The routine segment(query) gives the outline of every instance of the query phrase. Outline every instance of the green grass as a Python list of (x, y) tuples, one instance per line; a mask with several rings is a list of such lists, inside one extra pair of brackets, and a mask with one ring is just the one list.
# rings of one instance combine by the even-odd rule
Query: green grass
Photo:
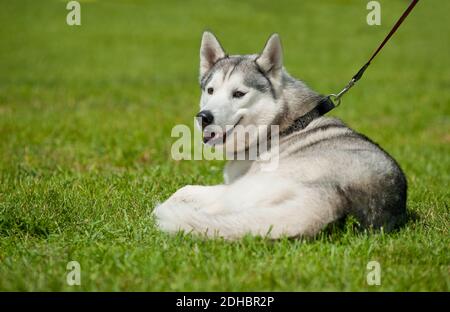
[[(203, 29), (213, 29), (229, 53), (254, 53), (260, 50), (269, 34), (276, 31), (281, 34), (285, 51), (285, 65), (290, 72), (322, 93), (338, 91), (365, 61), (407, 5), (407, 1), (382, 1), (382, 25), (369, 27), (366, 23), (366, 1), (353, 0), (295, 1), (195, 1), (82, 1), (82, 26), (70, 27), (65, 24), (66, 1), (31, 1), (1, 1), (0, 28), (0, 290), (54, 290), (77, 291), (105, 290), (198, 291), (263, 290), (450, 291), (450, 244), (449, 233), (450, 117), (449, 2), (436, 0), (422, 1), (371, 66), (362, 81), (346, 97), (342, 106), (332, 113), (379, 143), (397, 159), (406, 173), (409, 184), (408, 208), (415, 217), (396, 233), (357, 233), (349, 223), (344, 229), (328, 231), (313, 241), (283, 240), (274, 242), (248, 237), (238, 242), (206, 241), (190, 236), (170, 236), (158, 232), (151, 217), (152, 208), (184, 184), (220, 184), (223, 163), (202, 161), (175, 161), (170, 158), (171, 128), (180, 122), (192, 126), (200, 92), (197, 82), (199, 41)], [(82, 286), (69, 287), (66, 283), (66, 265), (71, 259), (81, 263)], [(367, 286), (366, 267), (369, 260), (379, 261), (382, 269), (381, 286)]]

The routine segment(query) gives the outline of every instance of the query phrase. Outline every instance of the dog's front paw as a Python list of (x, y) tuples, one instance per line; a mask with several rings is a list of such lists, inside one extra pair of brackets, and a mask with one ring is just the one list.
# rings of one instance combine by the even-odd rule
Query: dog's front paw
[(153, 214), (155, 216), (156, 224), (162, 231), (169, 232), (177, 232), (181, 230), (189, 232), (193, 230), (196, 225), (198, 228), (198, 217), (201, 212), (210, 209), (215, 209), (214, 202), (216, 197), (212, 196), (210, 187), (193, 185), (189, 185), (179, 189), (163, 203), (155, 207)]
[(156, 206), (153, 212), (155, 219), (156, 226), (161, 230), (165, 232), (174, 232), (178, 231), (178, 227), (175, 221), (175, 216), (171, 208), (163, 203)]
[(183, 219), (181, 211), (177, 211), (177, 206), (172, 206), (166, 202), (156, 206), (153, 212), (155, 218), (156, 226), (161, 230), (165, 232), (174, 233), (183, 230), (189, 230), (186, 225)]
[(182, 188), (175, 193), (163, 203), (158, 205), (154, 209), (153, 214), (158, 228), (165, 232), (189, 231), (193, 229), (189, 224), (189, 219), (195, 211), (192, 205), (194, 199), (189, 194), (190, 185)]

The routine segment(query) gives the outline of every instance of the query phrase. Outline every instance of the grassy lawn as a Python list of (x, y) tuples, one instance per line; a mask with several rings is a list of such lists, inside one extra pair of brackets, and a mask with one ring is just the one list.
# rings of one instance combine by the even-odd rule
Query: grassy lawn
[[(315, 240), (283, 240), (274, 242), (248, 237), (238, 242), (206, 241), (187, 235), (167, 236), (155, 228), (151, 213), (155, 205), (186, 184), (214, 184), (222, 182), (222, 162), (174, 161), (170, 156), (172, 126), (183, 123), (192, 127), (200, 92), (197, 82), (200, 37), (204, 28), (213, 30), (230, 53), (258, 53), (271, 32), (279, 32), (283, 41), (286, 69), (318, 91), (325, 93), (338, 91), (366, 60), (408, 4), (400, 0), (382, 0), (382, 26), (367, 26), (365, 0), (284, 1), (165, 1), (81, 1), (81, 26), (66, 26), (66, 1), (2, 1), (0, 16), (0, 290), (129, 291), (205, 291), (258, 290), (450, 291), (450, 211), (449, 196), (450, 168), (450, 81), (448, 1), (436, 0), (421, 1), (357, 86), (346, 97), (342, 106), (332, 113), (380, 144), (398, 160), (407, 175), (409, 186), (408, 207), (412, 215), (407, 225), (394, 233), (357, 233), (349, 222), (343, 229), (327, 231)], [(81, 286), (66, 285), (66, 265), (71, 259), (81, 263)], [(366, 284), (367, 264), (371, 259), (381, 263), (381, 286), (370, 286)]]

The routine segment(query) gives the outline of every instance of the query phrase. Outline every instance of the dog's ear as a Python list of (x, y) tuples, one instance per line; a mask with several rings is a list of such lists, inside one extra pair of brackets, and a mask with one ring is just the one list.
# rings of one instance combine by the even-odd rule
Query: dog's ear
[(226, 56), (226, 54), (216, 37), (210, 31), (205, 31), (203, 34), (201, 43), (200, 54), (200, 77), (201, 77), (212, 68), (215, 63), (220, 59)]
[(282, 48), (280, 39), (279, 35), (275, 33), (271, 35), (266, 44), (262, 52), (255, 61), (264, 73), (270, 76), (277, 77), (281, 72), (283, 65), (283, 61)]

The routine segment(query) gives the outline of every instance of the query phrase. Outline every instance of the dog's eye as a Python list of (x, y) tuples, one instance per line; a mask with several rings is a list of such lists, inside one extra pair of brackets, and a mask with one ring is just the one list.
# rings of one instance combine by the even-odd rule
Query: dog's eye
[(236, 98), (242, 98), (246, 93), (239, 91), (234, 91), (233, 93), (233, 97)]
[(207, 90), (208, 94), (213, 94), (214, 90), (212, 87), (209, 87)]

